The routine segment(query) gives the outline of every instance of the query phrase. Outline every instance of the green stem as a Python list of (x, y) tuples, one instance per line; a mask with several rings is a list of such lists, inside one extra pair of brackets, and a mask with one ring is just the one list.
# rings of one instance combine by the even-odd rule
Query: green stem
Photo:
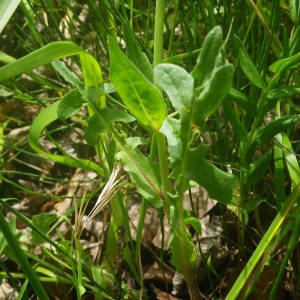
[[(154, 67), (160, 63), (162, 59), (163, 45), (163, 36), (164, 20), (165, 0), (156, 0), (155, 17), (154, 40)], [(165, 199), (167, 199), (167, 193), (169, 189), (168, 168), (168, 164), (167, 151), (166, 140), (164, 136), (159, 132), (155, 132), (155, 136), (157, 144), (157, 148), (159, 161), (160, 174), (161, 178), (162, 190)]]
[(154, 39), (154, 62), (153, 60), (154, 67), (160, 63), (162, 59), (163, 45), (163, 36), (164, 20), (165, 0), (157, 0), (156, 3), (155, 14), (155, 18)]
[[(183, 210), (182, 199), (177, 203), (178, 212), (179, 232), (179, 246), (183, 255), (183, 274), (185, 278), (188, 288), (191, 299), (201, 299), (200, 293), (198, 289), (196, 278), (194, 275), (193, 271), (189, 266), (189, 264), (184, 255), (186, 252), (186, 243), (185, 238), (186, 232), (185, 227), (183, 222), (184, 218)], [(154, 66), (158, 65), (162, 61), (163, 41), (164, 12), (165, 6), (165, 0), (156, 0), (155, 22), (154, 43)], [(157, 143), (157, 147), (159, 162), (163, 196), (167, 199), (167, 193), (169, 189), (168, 171), (168, 167), (167, 150), (165, 137), (161, 133), (157, 132), (155, 134)], [(184, 180), (182, 177), (180, 180), (183, 184), (179, 185), (183, 192)]]
[(166, 140), (164, 136), (164, 135), (159, 132), (156, 132), (157, 148), (159, 161), (160, 175), (161, 179), (162, 191), (163, 194), (165, 199), (167, 199), (167, 192), (169, 191), (170, 187), (168, 175), (169, 171), (168, 164)]

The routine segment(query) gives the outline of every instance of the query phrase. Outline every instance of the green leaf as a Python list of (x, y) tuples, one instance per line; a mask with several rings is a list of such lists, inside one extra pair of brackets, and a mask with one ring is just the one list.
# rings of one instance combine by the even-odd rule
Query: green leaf
[(168, 151), (170, 155), (170, 160), (171, 164), (174, 164), (180, 161), (181, 161), (182, 151), (182, 143), (180, 137), (180, 121), (176, 119), (172, 118), (168, 116), (165, 120), (160, 130), (160, 132), (164, 134), (166, 136), (168, 144)]
[(23, 73), (29, 72), (35, 68), (66, 56), (71, 56), (85, 53), (80, 47), (75, 44), (71, 42), (65, 41), (59, 41), (50, 43), (43, 47), (11, 63), (0, 68), (0, 82), (14, 77)]
[(273, 137), (277, 134), (281, 132), (286, 128), (294, 124), (298, 121), (300, 120), (300, 114), (298, 115), (287, 115), (279, 118), (257, 129), (257, 130), (253, 136), (252, 140), (255, 141), (260, 144), (263, 144), (267, 142)]
[(242, 209), (248, 213), (252, 212), (253, 211), (258, 207), (259, 207), (259, 205), (267, 201), (264, 199), (254, 199), (249, 201), (248, 201), (244, 204), (243, 205)]
[(127, 146), (128, 146), (133, 149), (137, 148), (140, 145), (145, 145), (149, 144), (149, 140), (147, 138), (143, 137), (134, 136), (136, 137), (132, 137), (126, 138), (126, 142)]
[[(88, 122), (88, 126), (85, 132), (85, 138), (90, 145), (97, 145), (99, 141), (99, 134), (107, 129), (107, 124), (112, 124), (115, 122), (120, 122), (127, 123), (132, 122), (135, 120), (132, 116), (125, 112), (112, 109), (105, 108), (95, 112), (95, 114), (94, 115), (90, 117)], [(101, 115), (101, 119), (99, 115), (99, 113)], [(104, 119), (105, 123), (103, 121)]]
[(196, 99), (195, 104), (195, 115), (196, 120), (204, 119), (210, 115), (215, 112), (222, 102), (224, 98), (227, 94), (231, 87), (234, 69), (231, 64), (227, 64), (214, 70), (214, 72), (210, 80), (206, 84), (203, 90), (200, 94)]
[(16, 238), (4, 216), (3, 215), (0, 209), (0, 229), (8, 243), (10, 252), (18, 261), (18, 263), (21, 267), (24, 273), (26, 278), (28, 278), (35, 293), (39, 299), (43, 299), (48, 300), (49, 298), (40, 281), (34, 270), (30, 264), (27, 258), (25, 251), (21, 247), (19, 242)]
[[(50, 228), (54, 223), (57, 219), (57, 218), (56, 214), (50, 213), (40, 213), (42, 214), (34, 215), (32, 218), (32, 225), (37, 228), (42, 232), (47, 235), (48, 232)], [(33, 241), (37, 243), (42, 243), (46, 241), (37, 233), (37, 232), (33, 230), (31, 234), (32, 236)]]
[(80, 244), (80, 248), (76, 251), (77, 272), (77, 277), (75, 271), (74, 278), (77, 294), (77, 298), (78, 300), (82, 299), (83, 294), (87, 291), (86, 290), (83, 284), (82, 264), (82, 255), (81, 255), (83, 252), (81, 245)]
[(58, 106), (57, 111), (58, 118), (64, 120), (70, 117), (76, 113), (86, 102), (83, 98), (79, 89), (74, 89), (63, 97), (60, 102)]
[(30, 129), (28, 138), (30, 146), (38, 153), (44, 157), (52, 160), (56, 162), (68, 165), (74, 167), (81, 168), (93, 171), (100, 175), (103, 175), (103, 171), (101, 167), (91, 161), (72, 157), (66, 154), (64, 156), (48, 153), (41, 148), (39, 144), (39, 139), (41, 135), (43, 130), (50, 124), (58, 119), (57, 111), (60, 101), (57, 101), (52, 104), (41, 112), (38, 115), (33, 122)]
[(144, 75), (150, 82), (153, 82), (153, 69), (146, 55), (141, 51), (141, 47), (137, 41), (135, 36), (132, 30), (129, 25), (130, 24), (125, 23), (124, 30), (124, 40), (125, 38), (127, 56)]
[(1, 0), (0, 3), (0, 35), (9, 20), (18, 6), (21, 1), (22, 0)]
[(300, 52), (298, 52), (298, 53), (294, 55), (287, 58), (282, 59), (278, 60), (275, 62), (269, 67), (270, 71), (271, 71), (278, 74), (283, 72), (290, 68), (296, 68), (300, 66), (296, 65), (300, 62)]
[(292, 97), (300, 94), (300, 87), (284, 86), (286, 87), (282, 87), (278, 88), (272, 90), (267, 93), (267, 98), (272, 99), (283, 99), (288, 97)]
[[(2, 255), (2, 254), (5, 249), (7, 245), (7, 240), (6, 242), (5, 236), (4, 236), (2, 231), (0, 231), (0, 255)], [(16, 217), (14, 217), (8, 222), (7, 223), (12, 233), (15, 234), (16, 232)]]
[(251, 116), (254, 116), (255, 114), (256, 108), (253, 102), (252, 102), (248, 99), (246, 95), (239, 91), (231, 87), (228, 93), (228, 97), (234, 101), (241, 107), (247, 111)]
[(95, 87), (99, 84), (103, 82), (102, 73), (99, 65), (95, 59), (90, 55), (86, 53), (81, 53), (80, 58), (83, 74), (85, 86), (87, 88), (91, 87)]
[(239, 51), (239, 60), (241, 68), (244, 73), (247, 77), (253, 84), (259, 88), (263, 89), (265, 86), (264, 80), (263, 79), (259, 73), (251, 59), (245, 49), (243, 45), (241, 43), (241, 47)]
[(154, 70), (154, 82), (158, 85), (165, 91), (169, 98), (174, 108), (181, 113), (190, 111), (194, 90), (194, 82), (193, 78), (187, 71), (180, 67), (176, 65), (170, 64), (159, 64)]
[(188, 217), (184, 219), (184, 224), (187, 225), (191, 225), (193, 227), (197, 234), (201, 234), (201, 223), (199, 219), (194, 217)]
[(160, 188), (159, 177), (157, 172), (159, 168), (156, 163), (152, 162), (136, 150), (129, 148), (129, 149), (125, 146), (122, 151), (117, 154), (117, 158), (123, 162), (125, 171), (129, 173), (131, 179), (138, 191), (152, 206), (157, 207), (161, 207), (163, 204), (162, 200), (163, 198)]
[(192, 72), (192, 75), (195, 80), (195, 87), (201, 86), (210, 76), (214, 68), (215, 64), (222, 42), (223, 37), (222, 30), (220, 26), (216, 26), (209, 32), (205, 38), (201, 51), (197, 60), (197, 64)]
[(219, 169), (204, 158), (206, 147), (203, 145), (194, 150), (189, 150), (187, 156), (186, 170), (185, 170), (184, 174), (187, 179), (195, 181), (202, 186), (207, 190), (210, 197), (224, 204), (228, 204), (230, 203), (236, 205), (233, 201), (233, 197), (235, 193), (235, 189), (237, 184), (237, 180), (235, 176), (231, 174), (225, 172)]
[(19, 294), (17, 300), (28, 299), (27, 293), (26, 293), (28, 286), (29, 281), (27, 278), (22, 285), (20, 291), (19, 289)]
[(267, 153), (261, 156), (261, 157), (250, 164), (250, 168), (248, 172), (247, 173), (246, 181), (249, 185), (257, 183), (264, 175), (267, 168), (271, 159), (270, 155)]
[(293, 184), (293, 186), (297, 186), (300, 182), (300, 170), (298, 160), (295, 152), (294, 151), (291, 143), (288, 136), (284, 133), (282, 137), (283, 151), (286, 163), (291, 180)]
[[(286, 223), (289, 215), (290, 217), (291, 210), (300, 198), (300, 186), (298, 185), (295, 189), (293, 193), (286, 199), (284, 204), (276, 216), (253, 253), (250, 258), (246, 265), (235, 282), (231, 289), (227, 295), (225, 300), (240, 299), (239, 295), (244, 288), (250, 286), (254, 279), (257, 271), (255, 270), (266, 252), (269, 250), (276, 235), (279, 231)], [(245, 297), (241, 297), (242, 300)]]
[[(99, 85), (103, 82), (102, 73), (101, 69), (95, 58), (88, 54), (84, 53), (80, 55), (80, 59), (81, 63), (85, 86), (87, 88), (93, 87), (97, 87)], [(101, 93), (95, 103), (98, 107), (103, 108), (105, 107), (105, 96)]]
[(14, 94), (15, 92), (11, 90), (4, 86), (0, 85), (0, 97), (8, 97)]
[(289, 53), (291, 56), (299, 52), (300, 50), (300, 27), (298, 26), (293, 33), (293, 35), (291, 39), (290, 38), (289, 49)]
[[(192, 269), (196, 267), (197, 256), (196, 253), (193, 242), (188, 234), (186, 234), (183, 236), (175, 231), (172, 243), (172, 251), (171, 262), (176, 268), (176, 269), (179, 273), (183, 273), (185, 272), (187, 268)], [(188, 266), (183, 265), (187, 262)], [(182, 258), (184, 255), (185, 259), (183, 260)]]
[(149, 130), (159, 130), (167, 114), (166, 106), (160, 93), (154, 86), (121, 51), (117, 43), (113, 37), (108, 38), (110, 58), (110, 72), (111, 80), (123, 101), (130, 112), (138, 121), (142, 126)]
[(56, 60), (58, 61), (53, 61), (51, 64), (52, 66), (64, 79), (75, 87), (81, 84), (81, 81), (77, 75), (67, 67), (67, 65), (62, 61), (60, 61)]

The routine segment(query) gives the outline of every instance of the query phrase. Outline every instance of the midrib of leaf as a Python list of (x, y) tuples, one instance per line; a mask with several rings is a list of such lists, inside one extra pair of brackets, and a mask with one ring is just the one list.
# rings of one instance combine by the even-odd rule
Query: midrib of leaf
[(124, 69), (124, 74), (125, 74), (127, 79), (132, 88), (133, 89), (137, 99), (138, 99), (139, 103), (142, 108), (143, 111), (147, 117), (151, 122), (151, 124), (155, 124), (155, 121), (148, 112), (144, 105), (143, 104), (142, 99), (135, 86), (134, 82), (131, 80), (129, 75), (127, 71), (125, 70)]

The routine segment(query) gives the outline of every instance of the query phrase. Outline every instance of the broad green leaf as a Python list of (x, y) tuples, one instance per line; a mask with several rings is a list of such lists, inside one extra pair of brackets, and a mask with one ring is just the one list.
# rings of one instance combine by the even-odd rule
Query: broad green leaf
[(115, 86), (114, 88), (113, 84), (109, 83), (105, 83), (98, 85), (98, 89), (99, 89), (101, 93), (106, 94), (115, 93), (116, 91)]
[[(177, 271), (181, 273), (184, 273), (188, 267), (189, 271), (196, 267), (197, 255), (195, 250), (194, 245), (189, 235), (188, 234), (182, 235), (176, 232), (175, 231), (172, 243), (172, 250), (171, 263), (175, 266)], [(189, 266), (184, 265), (187, 261), (188, 265)], [(185, 259), (182, 258), (184, 255)]]
[(138, 191), (149, 203), (155, 207), (161, 207), (163, 204), (162, 200), (163, 198), (160, 188), (158, 173), (158, 166), (153, 162), (152, 162), (143, 155), (136, 150), (134, 150), (125, 146), (122, 151), (117, 154), (117, 158), (123, 162), (125, 171), (129, 173), (131, 179)]
[(245, 49), (241, 43), (241, 47), (239, 53), (239, 60), (241, 68), (244, 73), (247, 77), (253, 84), (259, 88), (263, 89), (265, 86), (264, 80), (263, 79), (259, 73), (251, 59)]
[(64, 79), (75, 87), (81, 84), (81, 80), (80, 79), (74, 72), (69, 69), (63, 61), (56, 60), (58, 61), (53, 61), (51, 64), (52, 66)]
[(187, 71), (180, 67), (176, 65), (172, 64), (159, 64), (154, 70), (154, 82), (158, 85), (165, 91), (169, 98), (173, 106), (176, 110), (182, 114), (184, 112), (189, 112), (191, 106), (194, 90), (194, 82), (193, 78)]
[(86, 88), (99, 86), (99, 84), (103, 82), (102, 73), (99, 65), (95, 59), (90, 55), (86, 53), (81, 53), (80, 58), (83, 74), (85, 85)]
[(255, 141), (260, 144), (263, 144), (267, 142), (273, 137), (277, 134), (281, 132), (286, 128), (294, 124), (298, 121), (300, 120), (300, 114), (298, 115), (287, 115), (279, 118), (257, 129), (252, 139), (254, 143)]
[(117, 43), (113, 37), (109, 37), (108, 40), (109, 44), (110, 62), (110, 72), (111, 80), (125, 105), (131, 113), (138, 121), (142, 126), (149, 130), (159, 130), (167, 114), (167, 110), (161, 94), (154, 86), (121, 51)]
[(146, 55), (141, 51), (139, 43), (138, 43), (134, 34), (132, 30), (129, 25), (130, 24), (125, 23), (124, 28), (124, 40), (125, 38), (127, 56), (144, 75), (150, 82), (153, 82), (153, 69)]
[(300, 170), (298, 160), (295, 152), (294, 151), (291, 143), (288, 136), (284, 133), (282, 137), (283, 151), (286, 163), (291, 180), (293, 184), (293, 186), (297, 186), (300, 182)]
[(43, 47), (11, 63), (0, 68), (0, 82), (14, 77), (23, 73), (29, 72), (35, 68), (42, 65), (47, 64), (55, 60), (68, 56), (83, 54), (84, 52), (80, 47), (73, 43), (68, 41), (59, 41), (50, 43)]
[[(115, 122), (120, 122), (127, 123), (132, 122), (135, 120), (132, 116), (127, 113), (126, 112), (112, 109), (105, 108), (98, 111), (92, 116), (90, 118), (88, 122), (88, 126), (85, 132), (85, 138), (90, 145), (97, 145), (99, 141), (99, 134), (107, 129), (107, 124), (112, 124)], [(101, 119), (99, 115), (99, 113), (101, 115)], [(105, 123), (103, 121), (104, 119)]]
[[(50, 228), (54, 223), (57, 219), (57, 218), (56, 214), (50, 213), (40, 213), (42, 214), (34, 215), (32, 218), (32, 225), (37, 228), (42, 232), (47, 235), (48, 232)], [(42, 243), (46, 241), (41, 237), (39, 233), (38, 233), (34, 230), (32, 230), (32, 233), (31, 233), (33, 241), (36, 243)]]
[(222, 44), (222, 40), (223, 36), (221, 26), (216, 26), (208, 33), (204, 40), (203, 45), (201, 51), (197, 60), (197, 64), (192, 72), (192, 75), (195, 81), (195, 87), (201, 86), (210, 76), (214, 68), (216, 59), (218, 55), (220, 48)]
[(138, 147), (140, 145), (145, 145), (149, 144), (149, 140), (147, 138), (143, 137), (128, 137), (130, 138), (126, 138), (126, 143), (130, 148), (134, 149)]
[(211, 79), (207, 82), (203, 90), (200, 94), (196, 99), (195, 104), (195, 119), (197, 120), (201, 119), (202, 120), (210, 115), (215, 112), (222, 102), (224, 98), (227, 94), (231, 86), (232, 82), (233, 75), (234, 69), (231, 64), (227, 64), (222, 67), (217, 68), (214, 72)]
[(18, 6), (21, 1), (22, 0), (1, 0), (0, 3), (0, 35), (9, 20)]
[(58, 106), (57, 112), (58, 118), (64, 120), (72, 116), (73, 115), (86, 103), (78, 89), (74, 89), (63, 97), (60, 102)]
[[(80, 55), (80, 59), (81, 63), (85, 86), (86, 88), (95, 87), (96, 87), (103, 82), (102, 73), (101, 69), (99, 65), (95, 59), (91, 55), (84, 53)], [(105, 101), (105, 95), (102, 94), (101, 93), (96, 101), (96, 105), (101, 108), (104, 108), (106, 104)]]
[(29, 134), (29, 138), (28, 136), (30, 146), (38, 153), (44, 157), (52, 160), (56, 162), (68, 165), (74, 167), (81, 168), (93, 171), (100, 175), (103, 175), (103, 171), (101, 167), (89, 160), (79, 159), (80, 158), (75, 158), (66, 154), (64, 156), (48, 153), (41, 148), (39, 144), (39, 139), (44, 129), (50, 124), (58, 119), (57, 111), (60, 101), (57, 101), (52, 104), (41, 112), (38, 115), (33, 122), (30, 129)]
[(294, 55), (287, 58), (282, 59), (278, 60), (275, 62), (269, 67), (270, 71), (271, 71), (278, 74), (283, 72), (290, 68), (295, 68), (299, 67), (298, 65), (300, 62), (300, 52), (298, 52), (298, 53)]
[(168, 144), (168, 151), (170, 156), (170, 160), (171, 164), (173, 164), (180, 161), (181, 160), (182, 152), (182, 143), (180, 137), (180, 121), (176, 119), (169, 117), (167, 117), (164, 122), (160, 130), (160, 132), (164, 134), (166, 136)]
[(204, 157), (205, 153), (205, 146), (201, 146), (196, 149), (188, 150), (186, 168), (184, 174), (187, 179), (195, 181), (202, 186), (207, 190), (210, 197), (224, 204), (233, 204), (233, 197), (235, 193), (235, 189), (237, 184), (237, 180), (235, 176), (231, 174), (225, 172), (219, 169), (215, 166), (207, 161)]

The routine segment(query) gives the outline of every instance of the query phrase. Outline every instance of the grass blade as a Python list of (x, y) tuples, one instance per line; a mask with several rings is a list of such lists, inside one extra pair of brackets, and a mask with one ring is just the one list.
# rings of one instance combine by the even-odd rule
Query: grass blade
[(85, 52), (81, 48), (72, 42), (64, 41), (59, 41), (50, 43), (43, 47), (11, 63), (0, 68), (0, 82), (14, 77), (23, 73), (29, 72), (35, 68), (66, 56), (71, 56), (80, 54)]
[(0, 3), (0, 35), (9, 20), (18, 6), (21, 1), (22, 0), (1, 0)]
[(90, 170), (95, 172), (98, 174), (103, 175), (103, 171), (101, 167), (89, 160), (82, 159), (78, 159), (65, 154), (64, 156), (48, 153), (41, 148), (39, 144), (39, 139), (41, 135), (43, 130), (51, 123), (58, 119), (57, 109), (61, 101), (57, 101), (45, 109), (37, 116), (33, 122), (29, 132), (29, 142), (32, 148), (38, 153), (47, 158), (59, 163), (65, 164), (70, 166), (77, 167)]
[(241, 291), (248, 283), (252, 276), (255, 271), (255, 267), (257, 266), (265, 251), (267, 250), (276, 234), (286, 220), (289, 214), (295, 203), (299, 200), (300, 196), (300, 184), (295, 189), (293, 193), (287, 198), (284, 205), (276, 216), (272, 223), (254, 252), (246, 265), (228, 294), (225, 300), (230, 300), (237, 299)]
[(14, 254), (23, 270), (31, 284), (32, 287), (36, 293), (37, 296), (41, 299), (45, 299), (45, 300), (49, 299), (47, 294), (40, 282), (35, 272), (29, 263), (26, 256), (24, 252), (21, 248), (19, 243), (12, 232), (10, 228), (1, 211), (0, 212), (0, 227), (9, 245), (11, 250)]

